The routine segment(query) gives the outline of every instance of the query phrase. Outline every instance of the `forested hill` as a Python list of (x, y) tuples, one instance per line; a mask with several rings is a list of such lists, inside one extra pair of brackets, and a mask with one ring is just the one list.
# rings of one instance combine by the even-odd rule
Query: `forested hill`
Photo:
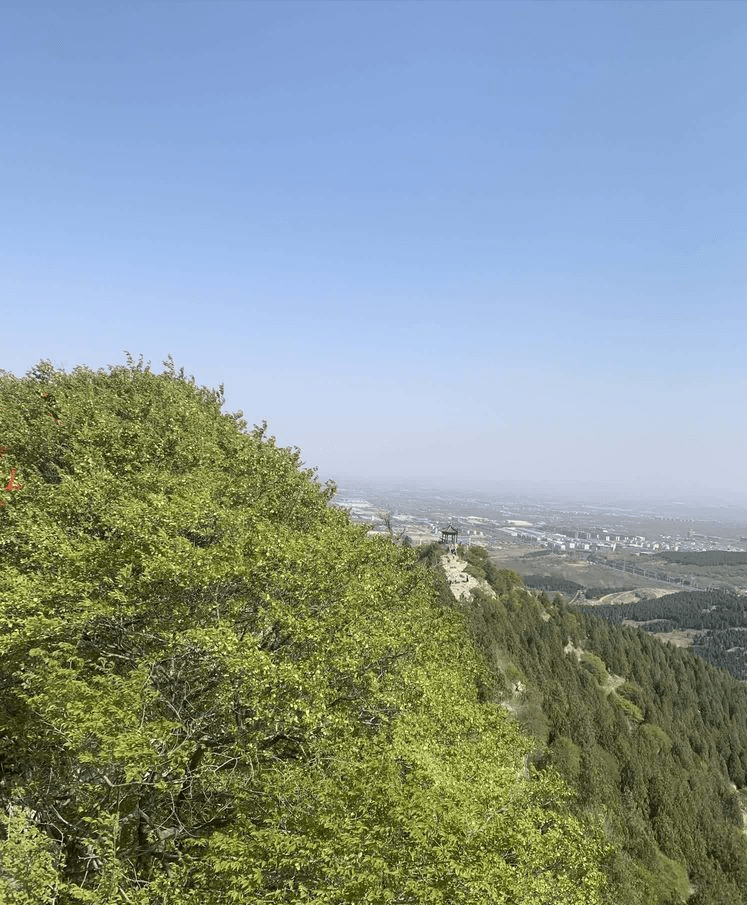
[(4, 446), (0, 545), (0, 902), (9, 905), (244, 905), (253, 903), (519, 905), (619, 903), (601, 814), (582, 814), (558, 773), (527, 768), (534, 743), (490, 694), (491, 678), (453, 598), (442, 597), (416, 552), (367, 536), (329, 503), (331, 492), (302, 467), (297, 451), (278, 448), (263, 427), (247, 431), (242, 416), (221, 413), (222, 393), (197, 387), (169, 362), (161, 375), (131, 360), (126, 367), (64, 373), (43, 362), (23, 379), (0, 374), (0, 445)]
[(160, 375), (130, 359), (125, 367), (64, 373), (43, 362), (23, 379), (0, 373), (0, 622), (0, 905), (570, 905), (747, 905), (747, 851), (738, 793), (747, 783), (747, 688), (696, 657), (526, 591), (517, 575), (496, 569), (479, 550), (468, 551), (471, 571), (494, 588), (458, 605), (447, 588), (436, 548), (413, 550), (367, 535), (329, 502), (334, 488), (320, 485), (295, 450), (278, 448), (263, 426), (249, 431), (241, 414), (222, 414), (222, 392), (199, 387), (168, 363)]
[(491, 661), (495, 696), (506, 701), (537, 739), (536, 763), (554, 766), (578, 792), (581, 813), (601, 813), (617, 849), (610, 872), (619, 888), (619, 903), (666, 903), (687, 901), (693, 905), (736, 905), (747, 902), (747, 849), (742, 818), (747, 782), (747, 686), (690, 652), (662, 643), (637, 629), (607, 623), (589, 611), (580, 612), (542, 594), (535, 597), (522, 587), (517, 575), (498, 570), (478, 547), (465, 551), (474, 575), (486, 578), (499, 595), (495, 599), (478, 591), (474, 605), (467, 610), (474, 637)]
[(587, 608), (592, 612), (610, 622), (619, 625), (626, 621), (638, 623), (648, 632), (670, 632), (674, 630), (688, 630), (694, 633), (692, 650), (715, 665), (728, 670), (735, 678), (747, 679), (747, 597), (722, 590), (688, 591), (666, 595), (659, 598), (642, 600), (627, 604), (602, 604)]

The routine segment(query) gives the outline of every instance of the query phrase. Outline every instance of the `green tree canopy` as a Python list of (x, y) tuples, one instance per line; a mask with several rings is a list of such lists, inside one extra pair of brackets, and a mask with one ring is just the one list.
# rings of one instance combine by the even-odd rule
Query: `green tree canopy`
[(410, 903), (539, 905), (601, 902), (607, 846), (597, 832), (571, 814), (568, 789), (552, 770), (537, 776), (526, 761), (532, 745), (503, 709), (481, 699), (487, 675), (457, 609), (447, 605), (414, 551), (367, 535), (329, 504), (333, 487), (321, 486), (296, 449), (279, 448), (264, 425), (248, 430), (241, 414), (222, 414), (223, 392), (198, 387), (169, 361), (161, 374), (129, 358), (127, 366), (64, 373), (43, 362), (22, 379), (0, 374), (0, 441), (23, 489), (4, 492), (0, 518), (0, 806), (4, 816), (0, 855), (0, 904), (179, 905), (246, 903)]

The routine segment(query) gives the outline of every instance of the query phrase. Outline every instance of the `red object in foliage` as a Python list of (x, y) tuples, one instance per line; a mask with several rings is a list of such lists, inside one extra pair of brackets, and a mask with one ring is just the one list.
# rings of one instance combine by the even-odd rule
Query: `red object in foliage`
[[(10, 478), (8, 483), (4, 488), (0, 487), (0, 489), (7, 491), (15, 491), (23, 488), (23, 485), (15, 482), (15, 473), (16, 469), (12, 467)], [(0, 447), (0, 461), (4, 456), (8, 447), (4, 445)], [(4, 501), (0, 501), (0, 506), (5, 506)]]
[[(11, 469), (10, 479), (7, 486), (1, 489), (8, 491), (14, 491), (20, 489), (24, 486), (14, 482), (15, 480), (15, 469)], [(0, 447), (0, 460), (4, 457), (7, 447), (5, 446)], [(0, 501), (0, 506), (4, 506), (4, 501)]]
[(23, 485), (17, 484), (14, 487), (13, 484), (15, 473), (15, 469), (11, 469), (11, 474), (10, 479), (8, 485), (4, 489), (8, 491), (19, 490), (17, 489), (22, 489)]

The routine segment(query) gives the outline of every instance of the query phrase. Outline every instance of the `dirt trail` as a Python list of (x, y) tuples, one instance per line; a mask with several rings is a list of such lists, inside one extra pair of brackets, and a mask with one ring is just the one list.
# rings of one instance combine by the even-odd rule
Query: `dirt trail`
[(494, 592), (485, 581), (481, 581), (466, 573), (465, 569), (468, 564), (453, 553), (447, 551), (442, 558), (442, 564), (452, 592), (458, 600), (469, 600), (474, 589), (479, 587), (494, 596)]

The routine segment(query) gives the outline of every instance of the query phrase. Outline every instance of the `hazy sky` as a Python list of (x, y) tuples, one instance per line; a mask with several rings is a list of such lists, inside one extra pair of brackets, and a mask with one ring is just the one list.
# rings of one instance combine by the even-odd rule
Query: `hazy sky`
[(0, 304), (5, 332), (0, 366), (21, 375), (42, 357), (67, 368), (124, 362), (124, 349), (159, 364), (169, 354), (201, 383), (226, 385), (229, 409), (242, 408), (251, 424), (266, 419), (281, 443), (296, 445), (324, 477), (412, 476), (617, 485), (699, 495), (719, 488), (745, 494), (747, 367), (745, 362), (747, 213), (747, 4), (739, 3), (288, 2), (17, 5), (0, 13)]

